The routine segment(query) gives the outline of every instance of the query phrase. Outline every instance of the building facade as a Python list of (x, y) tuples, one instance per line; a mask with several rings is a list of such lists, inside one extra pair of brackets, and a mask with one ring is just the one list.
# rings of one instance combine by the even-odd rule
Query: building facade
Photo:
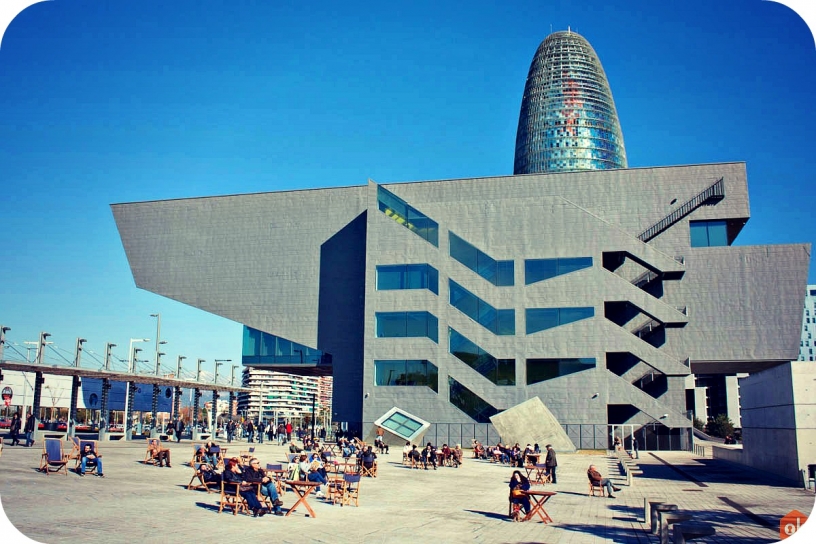
[[(732, 246), (750, 215), (744, 162), (671, 167), (593, 171), (388, 184), (121, 204), (111, 206), (137, 286), (233, 320), (278, 340), (245, 345), (245, 356), (250, 357), (256, 370), (245, 372), (245, 387), (257, 385), (248, 376), (274, 377), (257, 369), (331, 373), (334, 377), (333, 416), (365, 436), (374, 421), (395, 406), (464, 438), (467, 430), (489, 425), (489, 417), (537, 395), (581, 448), (608, 447), (609, 426), (622, 426), (626, 435), (636, 433), (644, 449), (679, 449), (688, 447), (695, 386), (692, 374), (723, 375), (758, 371), (796, 358), (799, 322), (808, 270), (810, 245)], [(271, 418), (266, 399), (258, 410)], [(303, 383), (304, 394), (318, 387)]]
[(808, 285), (805, 299), (802, 322), (802, 328), (798, 361), (816, 361), (816, 285)]
[(254, 389), (253, 393), (240, 393), (238, 399), (238, 413), (247, 419), (254, 421), (280, 421), (287, 420), (296, 423), (302, 422), (312, 414), (313, 407), (316, 414), (320, 415), (326, 408), (321, 405), (324, 398), (321, 393), (321, 377), (297, 375), (255, 367), (244, 367), (241, 385)]
[(539, 46), (530, 65), (522, 100), (517, 133), (513, 174), (627, 168), (627, 162), (623, 137), (615, 105), (605, 72), (595, 51), (585, 38), (570, 30), (552, 33)]

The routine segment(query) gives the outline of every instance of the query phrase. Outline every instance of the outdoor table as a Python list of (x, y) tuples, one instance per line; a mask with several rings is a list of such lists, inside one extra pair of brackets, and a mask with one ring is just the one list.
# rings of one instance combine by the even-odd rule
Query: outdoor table
[(524, 467), (527, 473), (527, 477), (531, 484), (538, 484), (543, 485), (549, 482), (548, 469), (545, 464), (536, 464), (534, 465), (528, 465)]
[(541, 519), (546, 524), (554, 521), (552, 519), (543, 507), (546, 502), (553, 496), (557, 494), (557, 492), (526, 490), (522, 492), (531, 499), (531, 510), (521, 521), (530, 521), (536, 513)]
[(535, 454), (537, 453), (528, 453), (526, 456), (531, 464), (535, 465), (539, 463), (540, 458), (542, 454), (541, 453)]
[(319, 482), (305, 481), (299, 481), (285, 480), (284, 483), (288, 485), (299, 497), (295, 503), (287, 512), (284, 516), (288, 516), (302, 503), (313, 519), (317, 516), (310, 506), (306, 498), (313, 489), (321, 484)]

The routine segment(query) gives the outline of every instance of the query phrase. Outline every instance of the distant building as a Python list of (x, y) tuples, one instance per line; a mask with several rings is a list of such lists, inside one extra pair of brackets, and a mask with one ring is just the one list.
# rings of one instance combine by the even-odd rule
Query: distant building
[(627, 161), (622, 132), (611, 90), (599, 58), (587, 40), (578, 34), (567, 30), (553, 33), (540, 44), (531, 63), (524, 90), (517, 131), (514, 166), (514, 174), (627, 168)]
[(301, 376), (259, 368), (245, 367), (243, 373), (243, 386), (255, 389), (254, 393), (240, 393), (238, 400), (238, 413), (248, 419), (255, 421), (276, 421), (289, 420), (295, 422), (303, 422), (304, 416), (312, 414), (313, 398), (316, 413), (320, 413), (320, 401), (321, 397), (320, 378), (312, 376)]
[(801, 338), (798, 361), (816, 361), (816, 285), (808, 285), (805, 300), (803, 313)]

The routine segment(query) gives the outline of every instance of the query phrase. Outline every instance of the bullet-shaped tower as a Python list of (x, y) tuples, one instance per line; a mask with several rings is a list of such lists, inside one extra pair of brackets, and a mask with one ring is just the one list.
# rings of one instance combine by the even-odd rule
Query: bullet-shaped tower
[(603, 68), (595, 51), (585, 38), (569, 30), (552, 33), (538, 47), (529, 70), (521, 106), (516, 142), (514, 174), (627, 168), (627, 162), (622, 133), (611, 91)]

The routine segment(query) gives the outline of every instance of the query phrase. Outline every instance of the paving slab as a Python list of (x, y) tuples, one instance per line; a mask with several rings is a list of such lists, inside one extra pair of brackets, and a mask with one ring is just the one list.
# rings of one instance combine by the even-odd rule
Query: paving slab
[[(689, 452), (643, 452), (638, 462), (643, 474), (635, 477), (634, 485), (626, 488), (616, 459), (605, 452), (559, 453), (558, 484), (544, 487), (558, 493), (545, 506), (554, 523), (514, 523), (507, 518), (509, 480), (512, 467), (468, 458), (460, 468), (441, 467), (437, 470), (413, 470), (402, 465), (400, 450), (379, 457), (378, 478), (363, 478), (359, 507), (335, 505), (313, 497), (309, 500), (317, 516), (311, 519), (301, 507), (292, 516), (255, 518), (218, 511), (218, 495), (185, 489), (193, 470), (187, 465), (192, 455), (192, 442), (165, 443), (171, 449), (172, 469), (144, 465), (145, 441), (101, 443), (106, 478), (38, 473), (41, 448), (6, 447), (0, 459), (0, 501), (8, 519), (24, 534), (37, 541), (49, 544), (92, 542), (99, 543), (150, 540), (173, 543), (205, 539), (209, 542), (243, 542), (271, 538), (283, 543), (404, 542), (428, 541), (494, 543), (509, 542), (585, 543), (602, 542), (655, 543), (659, 541), (641, 521), (644, 496), (665, 501), (694, 516), (694, 521), (713, 524), (718, 534), (695, 542), (761, 543), (778, 541), (780, 519), (794, 508), (809, 516), (814, 506), (814, 492), (788, 486), (781, 480), (723, 461), (696, 457)], [(586, 470), (590, 462), (623, 487), (615, 499), (588, 496)], [(254, 445), (261, 464), (286, 462), (287, 448), (267, 443)], [(248, 448), (246, 442), (223, 443), (231, 457)], [(284, 493), (284, 510), (295, 502), (294, 493)]]

